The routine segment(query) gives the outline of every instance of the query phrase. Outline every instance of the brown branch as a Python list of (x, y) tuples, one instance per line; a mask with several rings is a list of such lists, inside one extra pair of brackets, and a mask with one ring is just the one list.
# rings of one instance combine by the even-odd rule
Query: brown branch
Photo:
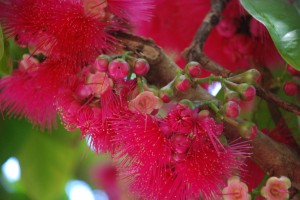
[[(183, 56), (189, 61), (197, 61), (201, 64), (203, 68), (215, 74), (226, 78), (231, 76), (233, 74), (229, 71), (218, 64), (212, 61), (204, 54), (203, 49), (204, 44), (215, 25), (217, 25), (221, 17), (221, 14), (229, 0), (211, 0), (211, 9), (205, 18), (203, 22), (199, 28), (191, 45), (183, 52)], [(278, 97), (272, 93), (266, 90), (261, 86), (256, 84), (255, 86), (258, 96), (269, 102), (274, 104), (284, 109), (297, 115), (300, 115), (300, 107), (295, 104), (287, 102)]]
[[(300, 167), (300, 158), (287, 147), (284, 145), (276, 142), (259, 131), (256, 138), (252, 141), (253, 149), (253, 160), (257, 162), (262, 168), (266, 172), (271, 175), (284, 175), (290, 178), (294, 187), (300, 189)], [(116, 35), (120, 40), (124, 46), (125, 50), (131, 51), (139, 57), (142, 57), (148, 60), (151, 66), (150, 73), (146, 78), (153, 84), (160, 87), (170, 82), (175, 76), (178, 66), (168, 58), (161, 48), (159, 47), (151, 40), (125, 33), (117, 33)], [(197, 86), (184, 93), (177, 93), (177, 98), (181, 99), (185, 98), (203, 100), (205, 101), (210, 100), (215, 100), (215, 98), (209, 94), (201, 87)], [(229, 137), (236, 137), (237, 132), (236, 127), (230, 123), (225, 122), (225, 134)], [(235, 123), (239, 123), (237, 120)]]

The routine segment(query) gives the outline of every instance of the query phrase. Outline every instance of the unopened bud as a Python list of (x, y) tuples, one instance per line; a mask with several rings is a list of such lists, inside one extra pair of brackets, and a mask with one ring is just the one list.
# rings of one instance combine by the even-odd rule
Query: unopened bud
[(259, 71), (255, 69), (251, 69), (249, 70), (248, 70), (242, 73), (228, 78), (227, 80), (232, 81), (230, 82), (240, 83), (244, 83), (253, 84), (258, 82), (261, 76), (261, 75)]
[(186, 153), (188, 150), (191, 144), (191, 142), (188, 136), (184, 134), (180, 133), (178, 133), (172, 137), (172, 146), (175, 152), (181, 154)]
[(149, 63), (148, 64), (147, 60), (140, 58), (136, 60), (134, 66), (134, 72), (136, 75), (143, 76), (147, 74), (150, 68)]
[(300, 71), (295, 69), (295, 68), (290, 65), (288, 65), (287, 68), (288, 72), (292, 75), (296, 76), (300, 76)]
[(233, 102), (239, 103), (240, 101), (240, 97), (238, 93), (234, 91), (230, 90), (226, 90), (225, 95), (225, 100), (226, 102), (231, 101), (235, 101)]
[(254, 139), (258, 131), (257, 126), (252, 122), (247, 121), (242, 123), (238, 126), (238, 128), (239, 132), (242, 137), (248, 139)]
[(187, 68), (189, 74), (193, 77), (195, 78), (199, 78), (201, 76), (201, 72), (202, 72), (201, 66), (198, 62), (192, 61), (190, 62), (186, 65), (186, 69)]
[(167, 85), (160, 89), (159, 96), (162, 100), (165, 104), (166, 103), (170, 102), (172, 98), (174, 95), (173, 89), (169, 83), (168, 85)]
[(298, 85), (296, 83), (289, 81), (288, 81), (284, 83), (283, 88), (284, 91), (286, 95), (293, 96), (297, 94), (298, 92)]
[(189, 109), (194, 109), (195, 107), (194, 103), (191, 101), (187, 99), (182, 99), (182, 100), (178, 102), (178, 104), (183, 106), (186, 107), (191, 108)]
[(234, 101), (228, 101), (227, 104), (226, 102), (222, 108), (223, 113), (228, 117), (233, 118), (235, 118), (239, 116), (240, 112), (240, 108), (239, 104)]
[(117, 79), (121, 79), (125, 78), (128, 74), (130, 70), (130, 66), (129, 65), (124, 59), (119, 58), (117, 59), (116, 59), (111, 62), (110, 63), (108, 67), (109, 74), (112, 78)]
[(256, 90), (253, 86), (246, 83), (242, 83), (237, 86), (237, 92), (240, 94), (241, 98), (242, 99), (246, 101), (251, 101), (256, 95)]
[(180, 76), (176, 78), (175, 83), (175, 85), (176, 89), (182, 92), (186, 91), (190, 86), (191, 85), (189, 79), (184, 75), (180, 75)]
[(111, 60), (111, 58), (107, 55), (99, 55), (96, 59), (94, 65), (95, 69), (102, 72), (107, 72), (109, 63)]

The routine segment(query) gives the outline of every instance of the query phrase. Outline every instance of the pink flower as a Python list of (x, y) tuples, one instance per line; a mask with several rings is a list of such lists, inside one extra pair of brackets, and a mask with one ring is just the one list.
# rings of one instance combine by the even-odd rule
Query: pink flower
[(162, 102), (158, 97), (153, 94), (154, 93), (149, 91), (145, 91), (141, 93), (129, 102), (129, 108), (134, 111), (137, 111), (144, 114), (150, 114), (155, 110), (161, 108), (162, 104)]
[(91, 90), (94, 95), (99, 98), (103, 94), (108, 90), (112, 88), (113, 84), (113, 81), (109, 78), (107, 73), (103, 72), (97, 72), (94, 74), (90, 74), (88, 75), (86, 83)]
[(291, 183), (290, 179), (284, 176), (279, 177), (281, 178), (274, 177), (270, 177), (267, 181), (266, 185), (261, 189), (261, 193), (263, 197), (264, 197), (268, 200), (285, 200), (289, 199), (289, 193), (288, 189), (291, 187)]
[(248, 188), (246, 184), (240, 181), (240, 178), (236, 176), (234, 176), (228, 179), (228, 186), (224, 188), (222, 192), (224, 200), (251, 200), (251, 196), (252, 195), (248, 194)]

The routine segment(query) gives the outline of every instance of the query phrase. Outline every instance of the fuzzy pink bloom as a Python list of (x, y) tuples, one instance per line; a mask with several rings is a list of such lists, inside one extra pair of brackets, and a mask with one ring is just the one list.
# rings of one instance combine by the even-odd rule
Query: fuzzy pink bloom
[[(3, 23), (5, 32), (10, 36), (18, 36), (18, 40), (23, 39), (26, 41), (18, 41), (26, 45), (30, 44), (34, 46), (36, 51), (42, 50), (46, 55), (64, 57), (64, 59), (69, 59), (69, 61), (74, 61), (80, 64), (84, 62), (91, 62), (101, 52), (108, 49), (115, 41), (113, 37), (107, 33), (109, 26), (108, 22), (98, 20), (97, 16), (91, 13), (85, 13), (83, 6), (80, 1), (59, 1), (59, 2), (52, 0), (15, 0), (11, 1), (5, 1), (0, 3), (0, 21)], [(27, 37), (22, 37), (25, 33)]]
[(223, 198), (225, 200), (251, 200), (251, 196), (252, 195), (248, 194), (248, 188), (246, 184), (240, 181), (240, 178), (236, 176), (232, 176), (234, 177), (229, 178), (227, 187), (226, 187), (222, 190)]
[(167, 123), (172, 131), (175, 132), (185, 133), (187, 134), (191, 133), (194, 121), (194, 116), (197, 115), (196, 111), (193, 111), (190, 109), (180, 105), (177, 105), (176, 107), (169, 112), (166, 118)]
[(263, 197), (264, 197), (268, 200), (288, 200), (289, 198), (289, 193), (288, 189), (291, 187), (291, 183), (290, 179), (284, 176), (279, 177), (281, 178), (274, 177), (270, 177), (267, 181), (266, 185), (261, 189), (261, 193)]
[(141, 1), (131, 0), (107, 0), (108, 8), (112, 13), (123, 21), (128, 22), (132, 22), (134, 26), (139, 24), (139, 22), (140, 22), (149, 20), (152, 15), (151, 16), (151, 11), (153, 8), (154, 0), (145, 0)]
[(54, 104), (56, 95), (60, 88), (66, 87), (69, 77), (73, 72), (71, 71), (72, 67), (70, 67), (61, 61), (48, 60), (43, 63), (38, 65), (34, 62), (34, 66), (27, 62), (30, 66), (24, 67), (24, 63), (20, 61), (20, 69), (15, 70), (12, 75), (0, 79), (0, 89), (1, 87), (0, 101), (1, 107), (6, 110), (9, 114), (18, 115), (21, 117), (25, 117), (35, 124), (41, 125), (41, 128), (51, 128), (56, 123), (55, 114), (55, 108)]

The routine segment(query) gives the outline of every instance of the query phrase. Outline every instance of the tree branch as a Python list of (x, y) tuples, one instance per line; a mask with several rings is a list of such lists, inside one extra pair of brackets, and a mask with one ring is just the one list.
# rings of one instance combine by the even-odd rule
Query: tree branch
[[(271, 175), (284, 175), (290, 178), (294, 187), (300, 189), (300, 166), (300, 158), (286, 146), (276, 142), (259, 131), (255, 139), (251, 142), (253, 146), (253, 154), (252, 159), (261, 166), (264, 171)], [(156, 45), (152, 40), (129, 34), (118, 32), (116, 35), (124, 46), (124, 50), (132, 51), (136, 56), (144, 58), (148, 60), (151, 66), (149, 74), (146, 78), (152, 84), (161, 87), (169, 83), (175, 76), (178, 66), (168, 58), (161, 48)], [(188, 98), (194, 100), (196, 99), (205, 101), (210, 100), (216, 100), (214, 97), (207, 93), (208, 92), (199, 86), (195, 86), (184, 93), (177, 93), (176, 96), (179, 99)], [(237, 137), (238, 134), (236, 130), (237, 127), (228, 122), (225, 122), (225, 130), (224, 132), (227, 137)], [(234, 121), (236, 125), (240, 121)]]
[[(197, 31), (196, 35), (191, 45), (183, 52), (183, 56), (189, 61), (198, 61), (203, 68), (217, 75), (227, 78), (233, 75), (230, 71), (224, 68), (218, 64), (212, 61), (204, 54), (203, 49), (204, 44), (215, 25), (217, 25), (221, 17), (222, 12), (226, 6), (229, 0), (211, 0), (211, 9), (205, 18), (203, 22)], [(262, 87), (256, 83), (255, 87), (258, 95), (265, 100), (278, 106), (284, 109), (297, 115), (300, 115), (300, 107), (292, 103), (287, 102), (278, 97), (272, 93), (266, 90)]]

